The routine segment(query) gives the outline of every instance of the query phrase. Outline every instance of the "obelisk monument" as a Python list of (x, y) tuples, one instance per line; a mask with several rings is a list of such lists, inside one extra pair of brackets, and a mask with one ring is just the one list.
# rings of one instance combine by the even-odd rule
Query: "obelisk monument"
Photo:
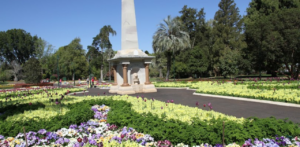
[(139, 49), (138, 46), (137, 28), (136, 25), (136, 17), (135, 13), (134, 0), (122, 0), (122, 38), (122, 50), (135, 49)]
[(114, 82), (110, 89), (109, 93), (127, 94), (142, 93), (153, 92), (157, 92), (156, 88), (151, 83), (149, 79), (149, 65), (154, 57), (149, 56), (139, 49), (137, 32), (136, 19), (135, 11), (134, 0), (122, 0), (122, 19), (121, 30), (122, 28), (121, 41), (122, 47), (113, 58), (108, 61), (113, 64)]

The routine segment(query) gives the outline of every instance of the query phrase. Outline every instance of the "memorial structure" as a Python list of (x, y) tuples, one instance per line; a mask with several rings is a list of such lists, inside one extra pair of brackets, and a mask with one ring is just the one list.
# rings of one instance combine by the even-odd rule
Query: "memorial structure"
[(158, 92), (154, 85), (150, 83), (149, 76), (149, 65), (154, 57), (153, 56), (149, 56), (139, 49), (138, 44), (137, 30), (136, 23), (136, 18), (135, 11), (134, 0), (122, 0), (122, 15), (121, 28), (122, 30), (121, 35), (121, 39), (122, 47), (112, 59), (108, 60), (112, 65), (112, 69), (114, 78), (114, 82), (109, 91), (110, 93), (125, 94), (145, 93), (154, 92)]

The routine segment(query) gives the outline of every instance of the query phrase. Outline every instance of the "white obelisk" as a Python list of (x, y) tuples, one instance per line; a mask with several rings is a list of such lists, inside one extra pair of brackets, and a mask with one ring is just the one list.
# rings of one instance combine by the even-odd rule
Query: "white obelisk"
[(136, 18), (135, 11), (134, 0), (122, 0), (122, 35), (121, 40), (122, 46), (121, 50), (126, 50), (139, 49), (138, 44), (138, 40), (136, 22)]
[(122, 28), (121, 35), (121, 48), (113, 58), (109, 60), (114, 66), (113, 70), (114, 74), (114, 79), (115, 83), (111, 86), (109, 91), (110, 93), (125, 94), (143, 93), (154, 92), (158, 92), (154, 85), (150, 83), (149, 76), (149, 65), (154, 57), (149, 56), (139, 49), (137, 31), (135, 9), (134, 0), (122, 0), (122, 7), (121, 30)]

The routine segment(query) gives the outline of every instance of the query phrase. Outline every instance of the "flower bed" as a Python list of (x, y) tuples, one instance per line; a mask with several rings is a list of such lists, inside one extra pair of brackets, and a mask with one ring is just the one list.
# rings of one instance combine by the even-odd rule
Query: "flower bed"
[[(196, 92), (199, 93), (230, 96), (241, 97), (249, 98), (266, 100), (283, 102), (300, 104), (300, 94), (299, 85), (298, 88), (290, 88), (290, 86), (287, 86), (276, 89), (276, 82), (271, 83), (273, 84), (268, 83), (269, 85), (265, 84), (261, 84), (266, 87), (265, 88), (261, 87), (260, 89), (261, 85), (256, 86), (252, 84), (254, 82), (251, 82), (252, 85), (248, 86), (247, 82), (243, 82), (243, 84), (239, 84), (222, 82), (199, 82), (195, 83), (185, 83), (187, 84), (181, 83), (155, 83), (156, 88), (157, 87), (188, 87), (192, 89), (197, 89)], [(291, 86), (297, 86), (298, 82), (292, 82), (294, 83), (290, 83)], [(275, 89), (269, 90), (273, 85)]]
[(35, 84), (15, 84), (14, 87), (15, 88), (29, 87), (32, 86), (53, 86), (53, 83), (39, 83)]
[[(159, 143), (167, 144), (172, 142), (173, 144), (184, 143), (182, 145), (187, 144), (191, 146), (207, 142), (211, 144), (218, 144), (222, 143), (222, 125), (225, 121), (225, 143), (230, 144), (227, 146), (238, 146), (230, 143), (235, 142), (239, 144), (249, 143), (248, 137), (257, 142), (251, 142), (252, 144), (259, 143), (255, 138), (259, 138), (262, 142), (264, 137), (270, 137), (278, 134), (279, 136), (286, 135), (296, 136), (300, 135), (300, 130), (298, 126), (290, 122), (279, 120), (272, 118), (265, 119), (249, 118), (246, 119), (229, 116), (209, 110), (210, 111), (203, 110), (196, 107), (190, 107), (174, 104), (172, 100), (165, 102), (158, 101), (154, 99), (148, 99), (144, 97), (119, 96), (66, 96), (67, 89), (59, 88), (52, 91), (46, 89), (36, 94), (29, 96), (27, 94), (24, 101), (17, 97), (12, 97), (12, 102), (0, 110), (1, 113), (5, 111), (4, 115), (0, 115), (0, 134), (15, 136), (22, 130), (23, 126), (29, 131), (38, 131), (43, 128), (50, 132), (59, 130), (62, 128), (69, 128), (69, 124), (75, 124), (79, 126), (80, 122), (87, 122), (95, 114), (89, 110), (93, 104), (105, 104), (113, 108), (108, 113), (106, 122), (122, 127), (126, 126), (134, 128), (139, 132), (149, 134), (157, 141), (157, 147)], [(279, 141), (284, 141), (286, 137), (282, 139), (271, 138), (276, 142), (272, 143), (277, 145)], [(128, 141), (129, 146), (138, 145), (137, 143)], [(115, 141), (109, 140), (116, 143), (112, 146), (118, 145), (119, 140)], [(69, 89), (69, 92), (79, 90), (84, 89)], [(104, 118), (98, 121), (105, 122)], [(162, 141), (158, 142), (160, 140), (170, 140), (168, 141)], [(19, 101), (21, 103), (15, 104)], [(291, 137), (289, 140), (293, 141)], [(7, 110), (11, 112), (5, 112)]]
[[(110, 108), (104, 105), (94, 105), (91, 109), (94, 113), (94, 119), (84, 122), (79, 125), (75, 124), (70, 125), (68, 128), (62, 128), (55, 131), (48, 131), (45, 129), (41, 129), (37, 132), (31, 131), (25, 134), (20, 132), (16, 137), (5, 137), (0, 134), (0, 146), (14, 146), (19, 147), (28, 145), (29, 146), (72, 146), (76, 147), (87, 146), (126, 146), (130, 147), (135, 146), (151, 146), (166, 147), (173, 146), (171, 142), (167, 140), (163, 141), (156, 141), (152, 136), (148, 134), (140, 133), (134, 129), (130, 127), (122, 127), (120, 130), (116, 125), (112, 124), (106, 123)], [(300, 141), (297, 137), (289, 139), (289, 138), (283, 136), (279, 137), (278, 136), (270, 139), (268, 137), (261, 140), (255, 139), (253, 142), (250, 138), (244, 142), (243, 146), (251, 146), (256, 147), (260, 146), (264, 147), (275, 146), (290, 146), (288, 147), (300, 146)], [(239, 144), (232, 143), (226, 146), (229, 147), (239, 147)], [(177, 147), (188, 147), (184, 143), (180, 143), (174, 146)], [(212, 145), (207, 144), (201, 144), (200, 146), (212, 147)], [(216, 144), (215, 147), (221, 147), (221, 144)]]
[(0, 85), (0, 89), (7, 89), (14, 88), (14, 84), (8, 84), (4, 85)]
[(154, 139), (150, 135), (136, 132), (133, 128), (129, 128), (125, 127), (120, 129), (115, 125), (111, 125), (107, 123), (105, 123), (109, 107), (104, 105), (100, 106), (96, 105), (91, 108), (95, 112), (94, 118), (85, 123), (85, 121), (79, 125), (73, 124), (68, 127), (70, 128), (62, 128), (54, 132), (48, 131), (41, 129), (36, 132), (30, 131), (26, 134), (20, 133), (15, 137), (9, 137), (5, 138), (4, 136), (0, 135), (0, 146), (25, 146), (26, 144), (29, 146), (62, 146), (74, 146), (76, 147), (88, 145), (101, 146), (137, 146), (140, 144), (144, 146), (147, 145), (154, 145)]

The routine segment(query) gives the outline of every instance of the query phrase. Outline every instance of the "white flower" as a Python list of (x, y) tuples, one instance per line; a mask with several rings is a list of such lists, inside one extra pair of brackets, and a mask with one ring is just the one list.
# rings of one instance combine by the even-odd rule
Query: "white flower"
[(76, 130), (72, 129), (68, 129), (67, 136), (71, 137), (79, 135), (78, 134), (78, 132)]
[(61, 137), (66, 137), (64, 136), (68, 135), (68, 131), (69, 133), (68, 129), (64, 128), (63, 128), (59, 130), (55, 133)]

